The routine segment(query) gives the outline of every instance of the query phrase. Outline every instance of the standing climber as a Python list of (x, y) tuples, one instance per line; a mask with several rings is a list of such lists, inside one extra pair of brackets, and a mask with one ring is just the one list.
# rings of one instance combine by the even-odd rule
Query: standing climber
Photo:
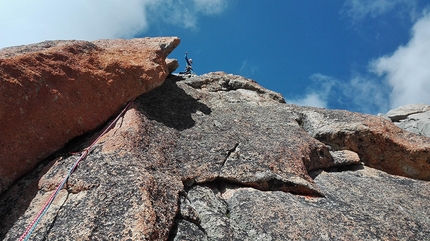
[(191, 74), (193, 72), (192, 63), (193, 63), (192, 59), (188, 59), (187, 52), (185, 52), (185, 57), (186, 63), (185, 74)]

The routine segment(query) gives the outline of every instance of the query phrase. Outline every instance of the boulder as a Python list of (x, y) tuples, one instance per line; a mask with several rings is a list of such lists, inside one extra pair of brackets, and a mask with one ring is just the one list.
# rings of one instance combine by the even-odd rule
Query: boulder
[(114, 40), (82, 41), (48, 41), (37, 44), (0, 49), (0, 120), (2, 124), (2, 130), (0, 134), (0, 193), (21, 176), (33, 169), (38, 162), (63, 146), (71, 139), (94, 129), (102, 124), (130, 100), (161, 85), (166, 77), (173, 69), (176, 61), (170, 61), (168, 67), (165, 61), (166, 57), (179, 43), (179, 39), (175, 37), (149, 38), (127, 40), (119, 39)]
[(392, 122), (381, 117), (342, 110), (332, 110), (310, 107), (291, 107), (293, 111), (300, 113), (298, 120), (303, 127), (311, 136), (328, 145), (334, 150), (349, 150), (358, 154), (362, 162), (371, 167), (386, 171), (391, 174), (404, 176), (417, 179), (430, 180), (430, 138), (410, 133), (394, 125)]
[(430, 111), (430, 106), (429, 106), (425, 104), (408, 104), (410, 105), (401, 106), (395, 109), (389, 111), (386, 115), (386, 116), (394, 122), (398, 122), (398, 121), (406, 119), (409, 115), (411, 115), (419, 113), (423, 113), (429, 111)]
[(425, 104), (409, 104), (411, 105), (406, 105), (389, 111), (386, 115), (381, 115), (388, 118), (397, 126), (403, 129), (413, 133), (430, 137), (430, 106)]
[[(120, 120), (94, 147), (88, 157), (77, 167), (51, 208), (31, 235), (34, 239), (57, 240), (66, 236), (72, 240), (287, 240), (355, 240), (378, 239), (382, 240), (411, 239), (422, 240), (429, 236), (429, 182), (410, 178), (428, 177), (430, 169), (422, 161), (423, 157), (428, 157), (429, 139), (402, 130), (383, 118), (345, 111), (320, 109), (286, 104), (282, 96), (240, 76), (218, 72), (187, 78), (170, 75), (161, 86), (138, 97)], [(66, 152), (59, 152), (56, 159), (44, 161), (0, 196), (0, 219), (0, 239), (15, 240), (20, 236), (77, 158)], [(388, 174), (396, 172), (387, 162), (398, 168), (400, 162), (415, 169), (416, 160), (427, 170), (398, 172), (404, 177)], [(89, 137), (75, 140), (76, 151), (86, 147), (101, 131)]]

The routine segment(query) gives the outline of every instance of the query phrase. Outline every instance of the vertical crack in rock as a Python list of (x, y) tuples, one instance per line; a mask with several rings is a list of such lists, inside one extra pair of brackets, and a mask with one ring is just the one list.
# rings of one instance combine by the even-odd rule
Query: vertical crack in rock
[[(201, 237), (207, 238), (207, 234), (205, 229), (201, 225), (201, 221), (199, 216), (197, 212), (191, 203), (187, 196), (189, 191), (185, 191), (180, 194), (180, 198), (178, 200), (178, 211), (175, 217), (175, 221), (173, 226), (169, 234), (169, 239), (167, 239), (171, 241), (178, 240), (194, 240), (198, 237), (203, 238)], [(187, 230), (185, 235), (184, 230)], [(192, 188), (191, 186), (188, 190)]]
[[(206, 236), (207, 234), (205, 230), (201, 225), (201, 220), (198, 214), (195, 209), (192, 205), (190, 200), (189, 200), (187, 196), (183, 196), (184, 199), (179, 201), (181, 204), (183, 203), (186, 205), (181, 205), (180, 206), (180, 215), (183, 219), (192, 223), (198, 227)], [(188, 195), (188, 193), (185, 194)]]
[(232, 154), (235, 153), (239, 145), (239, 143), (236, 143), (234, 147), (232, 149), (228, 150), (227, 154), (221, 165), (220, 171), (223, 168)]
[(66, 196), (64, 200), (59, 206), (58, 210), (56, 212), (54, 217), (50, 223), (44, 236), (44, 240), (48, 240), (48, 237), (52, 229), (55, 225), (57, 218), (63, 207), (67, 201), (71, 192), (70, 193), (67, 189), (67, 184), (66, 182), (66, 187), (65, 189), (67, 193), (66, 192)]
[[(191, 187), (187, 194), (187, 198), (181, 198), (180, 207), (182, 215), (187, 215), (191, 214), (183, 211), (193, 209), (191, 220), (199, 219), (198, 224), (193, 223), (198, 229), (194, 228), (182, 219), (177, 220), (176, 238), (170, 240), (247, 240), (247, 233), (240, 225), (230, 218), (229, 211), (230, 210), (228, 202), (223, 197), (223, 192), (224, 184), (219, 182), (212, 182), (202, 185), (196, 185)], [(192, 236), (196, 235), (200, 235), (199, 239)]]

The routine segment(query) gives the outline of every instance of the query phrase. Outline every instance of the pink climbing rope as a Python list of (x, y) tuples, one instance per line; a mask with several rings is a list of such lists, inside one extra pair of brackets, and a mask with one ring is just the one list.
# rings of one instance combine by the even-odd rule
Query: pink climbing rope
[(37, 215), (29, 225), (25, 231), (20, 238), (19, 241), (28, 240), (31, 235), (33, 231), (56, 197), (67, 181), (70, 176), (82, 160), (86, 158), (90, 151), (93, 146), (101, 139), (103, 135), (105, 135), (126, 111), (134, 100), (129, 102), (117, 116), (103, 131), (88, 147), (81, 152), (81, 156), (76, 160), (74, 164), (69, 170), (69, 171), (62, 181), (51, 195)]

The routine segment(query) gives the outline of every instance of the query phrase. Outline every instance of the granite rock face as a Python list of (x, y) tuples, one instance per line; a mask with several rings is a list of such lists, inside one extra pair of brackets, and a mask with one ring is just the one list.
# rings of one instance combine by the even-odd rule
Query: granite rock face
[(126, 40), (100, 40), (92, 42), (80, 41), (48, 41), (36, 44), (0, 49), (0, 118), (2, 125), (0, 136), (0, 193), (19, 177), (33, 169), (38, 162), (60, 148), (72, 138), (92, 130), (102, 124), (115, 113), (128, 101), (161, 85), (168, 74), (174, 69), (176, 61), (170, 61), (168, 66), (165, 61), (166, 57), (179, 43), (179, 39), (174, 37), (164, 38), (150, 38)]
[(324, 198), (318, 197), (303, 196), (277, 191), (264, 191), (222, 183), (193, 186), (188, 192), (186, 196), (180, 198), (180, 215), (177, 221), (174, 240), (426, 240), (430, 236), (429, 207), (428, 199), (430, 183), (391, 175), (374, 169), (357, 165), (348, 169), (328, 171), (313, 172), (316, 183), (326, 195)]
[[(429, 236), (430, 183), (425, 180), (430, 171), (424, 159), (429, 157), (430, 138), (408, 133), (383, 118), (351, 112), (287, 105), (281, 95), (263, 88), (254, 81), (238, 76), (217, 72), (189, 78), (171, 75), (161, 86), (137, 98), (123, 117), (100, 141), (72, 175), (49, 211), (33, 233), (34, 240), (56, 240), (66, 237), (71, 240), (338, 240), (422, 240)], [(0, 219), (7, 221), (0, 223), (0, 237), (6, 240), (15, 240), (21, 235), (77, 157), (67, 153), (85, 148), (100, 131), (81, 137), (76, 143), (43, 162), (28, 175), (9, 188), (0, 198)], [(422, 165), (423, 170), (415, 171), (417, 165)]]
[(382, 116), (389, 118), (396, 126), (413, 133), (430, 137), (430, 106), (425, 104), (412, 104), (410, 105), (402, 106), (398, 108), (391, 110), (385, 115)]

